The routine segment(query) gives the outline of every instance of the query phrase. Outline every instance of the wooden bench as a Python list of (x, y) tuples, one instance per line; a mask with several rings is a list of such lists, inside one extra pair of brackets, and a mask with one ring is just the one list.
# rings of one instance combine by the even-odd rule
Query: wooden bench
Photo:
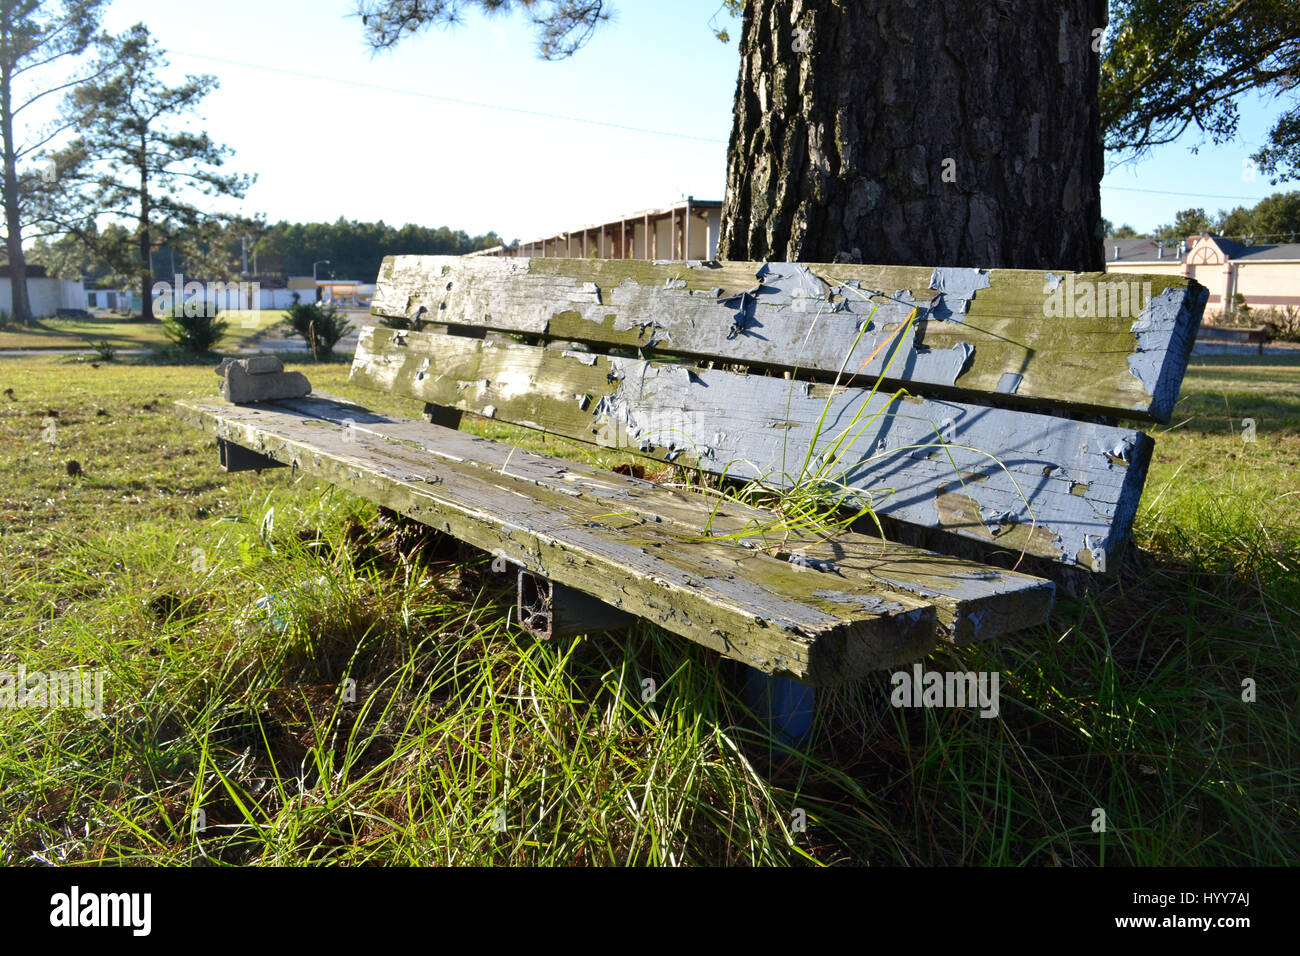
[[(178, 402), (180, 414), (216, 437), (229, 470), (284, 464), (364, 496), (519, 566), (521, 623), (544, 635), (641, 617), (760, 670), (818, 686), (921, 659), (939, 643), (984, 640), (1046, 621), (1055, 594), (1052, 580), (1011, 569), (1024, 557), (1051, 567), (1108, 573), (1125, 546), (1151, 455), (1152, 439), (1117, 420), (1168, 421), (1207, 297), (1202, 287), (1182, 277), (1149, 277), (1150, 300), (1108, 316), (1105, 275), (828, 265), (397, 256), (384, 260), (371, 310), (376, 318), (407, 328), (364, 327), (350, 381), (425, 402), (425, 420), (396, 418), (323, 394), (241, 404), (199, 399)], [(456, 429), (462, 412), (648, 457), (729, 482), (759, 480), (774, 488), (819, 486), (870, 505), (886, 529), (916, 528), (925, 539), (973, 548), (980, 561), (850, 530), (831, 534), (782, 527), (776, 512), (536, 453)], [(275, 394), (278, 373), (253, 361), (226, 374), (265, 384), (256, 397)], [(1098, 287), (1102, 303), (1086, 309), (1086, 289)]]
[(1263, 325), (1251, 328), (1241, 327), (1221, 327), (1207, 324), (1201, 326), (1198, 335), (1198, 340), (1209, 344), (1224, 343), (1234, 343), (1257, 344), (1258, 348), (1258, 354), (1262, 355), (1264, 345), (1268, 340), (1268, 327)]

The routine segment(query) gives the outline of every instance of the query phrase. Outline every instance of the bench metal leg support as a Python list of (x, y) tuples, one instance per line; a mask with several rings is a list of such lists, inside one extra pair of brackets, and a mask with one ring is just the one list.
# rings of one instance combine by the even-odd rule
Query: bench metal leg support
[(806, 741), (812, 728), (815, 704), (815, 688), (786, 677), (768, 674), (753, 668), (747, 668), (745, 694), (747, 702), (761, 721), (765, 723), (774, 737), (787, 744), (796, 744)]
[(217, 442), (221, 467), (227, 472), (234, 472), (250, 470), (260, 471), (268, 468), (285, 467), (284, 463), (224, 439), (218, 438)]
[(452, 429), (458, 429), (462, 418), (462, 412), (454, 408), (426, 403), (423, 416), (425, 420), (433, 424)]
[(637, 618), (584, 593), (524, 570), (518, 572), (517, 609), (522, 626), (540, 639), (547, 640), (554, 638), (625, 629), (633, 624)]

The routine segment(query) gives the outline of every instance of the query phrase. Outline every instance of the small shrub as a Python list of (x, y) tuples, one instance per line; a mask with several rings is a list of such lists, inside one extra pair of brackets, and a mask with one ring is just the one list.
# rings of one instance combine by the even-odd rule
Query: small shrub
[(101, 360), (110, 362), (115, 359), (117, 352), (117, 347), (106, 340), (102, 340), (96, 343), (91, 343), (91, 347), (96, 354)]
[(1290, 341), (1300, 341), (1300, 307), (1293, 306), (1273, 307), (1257, 314), (1257, 319), (1270, 329), (1270, 337), (1275, 340)]
[(197, 355), (209, 353), (225, 335), (228, 328), (228, 322), (213, 315), (208, 315), (206, 310), (201, 310), (199, 314), (186, 315), (184, 309), (176, 308), (173, 313), (162, 318), (164, 335), (184, 352)]
[(295, 334), (301, 336), (313, 350), (314, 356), (328, 358), (337, 342), (354, 328), (346, 319), (341, 311), (333, 307), (324, 308), (318, 303), (303, 304), (296, 303), (288, 309), (288, 320)]

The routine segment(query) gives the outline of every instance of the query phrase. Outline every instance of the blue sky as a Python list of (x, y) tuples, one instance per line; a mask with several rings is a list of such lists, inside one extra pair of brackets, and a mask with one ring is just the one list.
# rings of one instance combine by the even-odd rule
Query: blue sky
[[(547, 234), (683, 198), (722, 198), (740, 26), (718, 9), (716, 22), (732, 31), (732, 43), (720, 44), (709, 28), (715, 0), (620, 0), (615, 16), (576, 57), (559, 63), (538, 60), (531, 31), (523, 17), (472, 18), (458, 29), (427, 31), (380, 55), (369, 53), (350, 0), (113, 0), (105, 24), (114, 33), (143, 20), (171, 55), (171, 74), (212, 73), (222, 86), (202, 104), (202, 127), (236, 151), (230, 168), (259, 175), (240, 208), (276, 220), (377, 220), (498, 232), (511, 239)], [(1277, 110), (1259, 98), (1245, 105), (1238, 142), (1192, 154), (1184, 143), (1162, 148), (1138, 163), (1116, 164), (1103, 181), (1103, 214), (1143, 230), (1173, 219), (1176, 210), (1201, 205), (1209, 211), (1251, 204), (1272, 192), (1300, 187), (1298, 183), (1271, 185), (1243, 164), (1264, 138)]]

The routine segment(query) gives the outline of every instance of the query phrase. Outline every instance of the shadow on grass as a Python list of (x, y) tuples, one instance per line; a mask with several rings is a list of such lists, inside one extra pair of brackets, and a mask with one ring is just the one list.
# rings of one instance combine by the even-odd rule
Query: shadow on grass
[[(1294, 820), (1273, 812), (1275, 802), (1294, 803), (1300, 793), (1300, 731), (1292, 723), (1299, 660), (1294, 639), (1300, 620), (1300, 542), (1266, 546), (1251, 537), (1210, 529), (1199, 542), (1163, 540), (1172, 553), (1134, 552), (1114, 583), (1076, 598), (1062, 598), (1048, 626), (983, 645), (939, 649), (922, 664), (925, 671), (999, 674), (997, 713), (986, 717), (974, 706), (943, 709), (893, 705), (894, 676), (885, 672), (843, 687), (819, 690), (813, 732), (803, 745), (774, 742), (743, 694), (747, 669), (648, 624), (575, 644), (565, 664), (565, 699), (585, 712), (609, 712), (612, 695), (637, 713), (658, 706), (659, 720), (694, 723), (722, 734), (755, 775), (753, 781), (813, 861), (865, 864), (982, 864), (1077, 865), (1294, 861), (1300, 842)], [(487, 573), (484, 553), (466, 580), (477, 606), (489, 599), (508, 606), (514, 591)], [(706, 858), (725, 860), (734, 854), (711, 828), (697, 834), (711, 845)], [(1096, 831), (1098, 809), (1111, 822)]]
[[(983, 645), (938, 651), (923, 664), (926, 671), (999, 674), (999, 714), (984, 719), (975, 708), (893, 707), (887, 674), (820, 694), (817, 730), (805, 751), (772, 764), (771, 781), (821, 804), (819, 815), (848, 858), (860, 863), (1085, 865), (1179, 863), (1295, 863), (1300, 845), (1300, 827), (1292, 813), (1300, 793), (1300, 732), (1292, 720), (1299, 682), (1296, 636), (1300, 618), (1300, 546), (1259, 547), (1243, 539), (1226, 554), (1191, 547), (1183, 557), (1137, 552), (1112, 586), (1079, 599), (1061, 598), (1048, 626)], [(863, 797), (844, 784), (847, 777), (866, 795), (873, 826), (864, 826)]]
[(1196, 356), (1190, 365), (1172, 421), (1177, 429), (1198, 433), (1240, 433), (1243, 419), (1254, 419), (1260, 430), (1280, 431), (1300, 428), (1300, 354), (1294, 357), (1252, 356)]
[(248, 358), (254, 355), (274, 356), (280, 358), (285, 365), (344, 365), (352, 363), (352, 355), (347, 353), (337, 353), (326, 356), (322, 355), (314, 360), (310, 353), (296, 350), (260, 350), (254, 353), (212, 351), (205, 353), (193, 353), (174, 346), (153, 349), (145, 354), (126, 357), (125, 363), (149, 366), (216, 366), (228, 358)]

